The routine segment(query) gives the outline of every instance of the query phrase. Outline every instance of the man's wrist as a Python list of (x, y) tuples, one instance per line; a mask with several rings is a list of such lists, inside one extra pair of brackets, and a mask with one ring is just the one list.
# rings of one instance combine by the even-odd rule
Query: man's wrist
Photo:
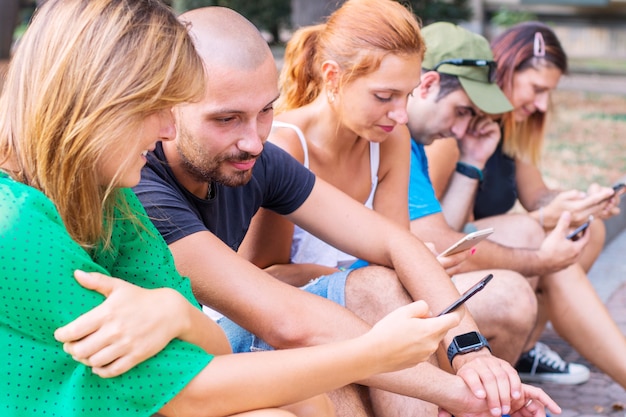
[(478, 351), (484, 348), (491, 350), (491, 349), (487, 340), (483, 335), (476, 331), (472, 331), (467, 333), (455, 336), (447, 349), (447, 356), (451, 366), (455, 357), (459, 355), (465, 355), (469, 353)]
[(458, 161), (456, 165), (455, 171), (462, 175), (472, 179), (478, 180), (481, 184), (484, 178), (482, 169), (481, 169), (476, 166), (462, 161)]

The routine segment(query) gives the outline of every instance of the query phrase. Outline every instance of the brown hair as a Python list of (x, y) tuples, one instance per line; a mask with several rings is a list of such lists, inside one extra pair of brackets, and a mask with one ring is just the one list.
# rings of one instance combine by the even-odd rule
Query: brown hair
[(327, 19), (326, 23), (302, 28), (296, 32), (286, 47), (284, 63), (280, 78), (282, 96), (276, 107), (278, 112), (300, 107), (313, 101), (321, 92), (323, 85), (321, 66), (324, 61), (331, 60), (337, 62), (343, 74), (338, 86), (346, 84), (352, 79), (368, 74), (376, 70), (386, 54), (417, 54), (423, 59), (425, 48), (416, 17), (406, 8), (394, 0), (348, 0)]
[[(491, 44), (495, 59), (498, 63), (497, 76), (497, 83), (507, 96), (511, 97), (513, 85), (513, 78), (515, 73), (530, 68), (537, 68), (543, 65), (550, 65), (556, 67), (563, 73), (567, 73), (567, 56), (554, 32), (545, 24), (533, 21), (518, 24), (510, 28), (494, 39)], [(546, 118), (546, 114), (538, 110), (523, 122), (515, 122), (512, 111), (502, 116), (503, 132), (503, 149), (506, 154), (512, 157), (518, 157), (536, 164), (539, 163), (543, 142)], [(537, 33), (541, 34), (545, 47), (545, 56), (535, 56), (535, 38)]]
[[(132, 132), (148, 114), (200, 96), (204, 87), (204, 69), (186, 29), (176, 18), (172, 11), (157, 0), (47, 0), (37, 12), (31, 25), (21, 40), (11, 64), (0, 103), (0, 164), (8, 168), (15, 179), (42, 191), (56, 206), (72, 238), (87, 249), (102, 241), (108, 247), (114, 208), (119, 207), (123, 215), (128, 214), (112, 184), (101, 186), (94, 168), (101, 155), (113, 146), (121, 147), (133, 139)], [(120, 161), (120, 168), (128, 161)]]

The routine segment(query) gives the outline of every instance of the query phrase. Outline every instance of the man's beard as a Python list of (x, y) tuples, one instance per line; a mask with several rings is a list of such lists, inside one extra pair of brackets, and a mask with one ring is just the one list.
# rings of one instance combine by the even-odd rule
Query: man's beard
[[(258, 155), (252, 155), (246, 152), (241, 152), (235, 155), (220, 156), (216, 158), (212, 158), (196, 146), (182, 148), (179, 141), (177, 145), (177, 149), (184, 169), (191, 177), (200, 182), (216, 182), (231, 187), (241, 186), (247, 184), (251, 178), (252, 174), (252, 170), (244, 171), (239, 171), (233, 174), (227, 175), (221, 172), (220, 168), (226, 161), (244, 161), (256, 158)], [(192, 140), (185, 140), (184, 143), (189, 144), (193, 144)]]

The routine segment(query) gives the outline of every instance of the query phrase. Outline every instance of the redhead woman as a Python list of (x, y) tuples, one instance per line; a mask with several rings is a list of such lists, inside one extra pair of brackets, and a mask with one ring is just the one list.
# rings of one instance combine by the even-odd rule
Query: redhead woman
[[(586, 191), (549, 189), (543, 180), (539, 166), (546, 122), (550, 109), (550, 95), (567, 69), (567, 57), (557, 37), (549, 27), (539, 22), (526, 22), (511, 27), (492, 41), (492, 49), (498, 65), (496, 80), (515, 108), (501, 118), (502, 140), (484, 167), (478, 167), (484, 173), (484, 180), (478, 189), (473, 207), (468, 207), (469, 229), (487, 224), (497, 229), (492, 238), (510, 246), (526, 242), (541, 242), (545, 233), (553, 229), (560, 216), (565, 212), (571, 217), (571, 231), (591, 219), (591, 226), (586, 230), (588, 242), (578, 262), (565, 269), (536, 278), (536, 290), (540, 304), (540, 320), (522, 358), (517, 366), (523, 379), (530, 381), (548, 381), (568, 383), (566, 363), (542, 343), (535, 344), (549, 319), (555, 330), (583, 356), (626, 388), (626, 365), (622, 359), (626, 353), (626, 340), (612, 319), (585, 275), (603, 247), (605, 231), (601, 220), (618, 213), (619, 196), (609, 187), (593, 184)], [(458, 149), (454, 140), (442, 140), (427, 149), (432, 181), (440, 197), (444, 194), (449, 179), (454, 172)], [(535, 227), (521, 227), (516, 218), (521, 214), (507, 214), (517, 200), (535, 222)]]

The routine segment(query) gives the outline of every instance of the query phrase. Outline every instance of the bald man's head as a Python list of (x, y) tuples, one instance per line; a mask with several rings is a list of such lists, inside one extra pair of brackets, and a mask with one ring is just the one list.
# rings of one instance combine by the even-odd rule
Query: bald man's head
[(244, 70), (251, 70), (258, 67), (272, 56), (269, 46), (256, 27), (239, 13), (227, 8), (215, 6), (191, 10), (181, 15), (180, 20), (191, 25), (189, 30), (198, 51), (208, 69), (215, 66), (226, 67), (234, 67)]

